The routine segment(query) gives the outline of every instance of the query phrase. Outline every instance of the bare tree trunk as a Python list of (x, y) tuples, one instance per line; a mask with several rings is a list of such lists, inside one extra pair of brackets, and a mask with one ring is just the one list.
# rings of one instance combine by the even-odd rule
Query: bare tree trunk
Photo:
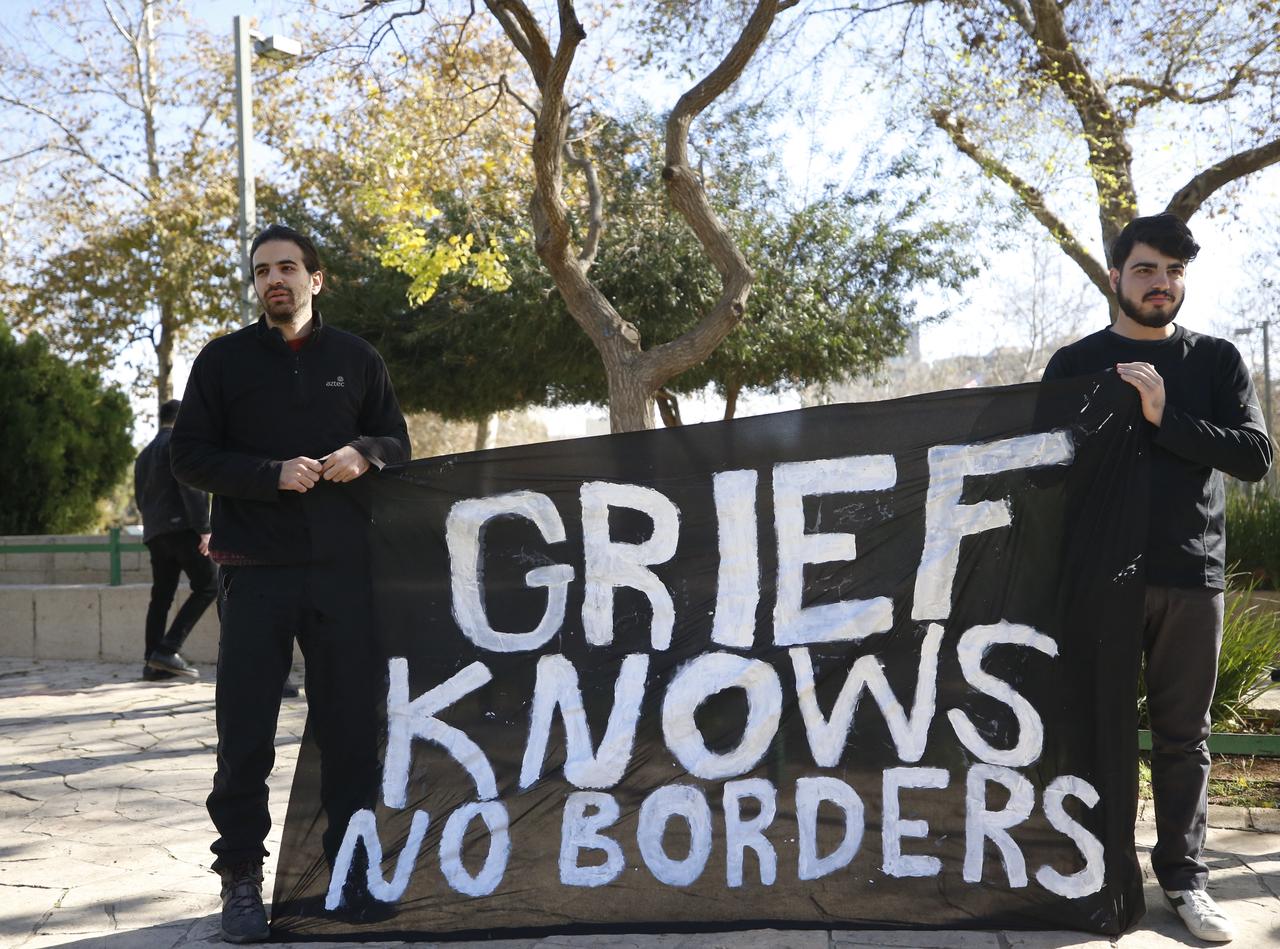
[(495, 446), (498, 428), (498, 421), (495, 415), (487, 414), (476, 421), (475, 432), (474, 449), (478, 451), (492, 448)]
[[(668, 380), (706, 359), (741, 319), (754, 276), (731, 237), (711, 209), (700, 180), (689, 168), (686, 143), (692, 122), (736, 81), (768, 34), (778, 11), (794, 5), (794, 0), (757, 0), (737, 39), (719, 64), (679, 99), (667, 122), (666, 163), (662, 173), (673, 204), (695, 233), (721, 277), (722, 293), (712, 308), (682, 337), (647, 351), (642, 349), (637, 327), (622, 317), (588, 277), (602, 223), (600, 194), (587, 165), (567, 148), (570, 108), (564, 93), (577, 48), (586, 35), (571, 0), (558, 0), (559, 35), (555, 49), (525, 0), (485, 0), (486, 6), (528, 64), (542, 99), (536, 113), (532, 159), (536, 181), (531, 206), (536, 252), (547, 267), (572, 317), (589, 337), (602, 359), (608, 384), (611, 429), (615, 432), (653, 428), (653, 401), (659, 388)], [(579, 254), (571, 246), (572, 229), (563, 193), (563, 165), (567, 160), (586, 175), (591, 204), (591, 221), (585, 248)]]
[(171, 380), (173, 368), (174, 328), (175, 320), (171, 303), (166, 301), (160, 304), (160, 321), (158, 338), (155, 343), (155, 350), (157, 362), (156, 377), (156, 384), (158, 403), (162, 404), (174, 397)]
[(653, 429), (653, 399), (657, 389), (646, 380), (633, 372), (609, 370), (606, 362), (611, 432), (620, 432)]
[(654, 400), (658, 408), (664, 427), (680, 427), (682, 423), (678, 397), (664, 387), (658, 389), (654, 396)]
[(742, 387), (734, 382), (726, 386), (725, 396), (726, 400), (724, 415), (724, 420), (730, 420), (735, 417), (737, 400)]

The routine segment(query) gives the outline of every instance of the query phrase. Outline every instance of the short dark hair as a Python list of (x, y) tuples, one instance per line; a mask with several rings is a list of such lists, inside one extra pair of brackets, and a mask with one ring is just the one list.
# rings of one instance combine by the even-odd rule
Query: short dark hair
[(1136, 243), (1144, 243), (1166, 255), (1187, 262), (1193, 260), (1200, 249), (1186, 223), (1173, 213), (1166, 212), (1156, 215), (1136, 218), (1127, 225), (1114, 240), (1110, 249), (1111, 267), (1122, 270)]
[(181, 401), (177, 399), (171, 399), (162, 404), (159, 409), (159, 422), (161, 426), (174, 424), (178, 415), (181, 405)]
[(261, 244), (270, 241), (282, 240), (294, 243), (299, 247), (302, 253), (302, 262), (308, 273), (316, 273), (322, 269), (319, 254), (315, 244), (309, 237), (284, 224), (273, 224), (261, 231), (254, 239), (250, 248), (250, 262)]

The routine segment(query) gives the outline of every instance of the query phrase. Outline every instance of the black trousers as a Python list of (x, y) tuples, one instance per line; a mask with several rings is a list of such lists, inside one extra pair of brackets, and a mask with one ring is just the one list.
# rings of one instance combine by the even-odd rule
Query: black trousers
[[(145, 624), (145, 659), (157, 650), (168, 655), (178, 652), (200, 618), (215, 598), (217, 590), (217, 569), (213, 561), (199, 552), (199, 535), (190, 529), (158, 535), (147, 542), (153, 580)], [(166, 634), (165, 624), (175, 596), (181, 572), (186, 573), (192, 591), (179, 610)]]
[(1161, 886), (1167, 890), (1205, 889), (1209, 871), (1202, 858), (1207, 823), (1207, 791), (1210, 763), (1207, 741), (1210, 731), (1209, 711), (1215, 690), (1224, 611), (1224, 596), (1220, 590), (1147, 586), (1144, 638), (1145, 671), (1152, 736), (1151, 772), (1158, 841), (1152, 853), (1152, 865)]
[(321, 802), (328, 824), (323, 836), (325, 854), (333, 861), (353, 811), (374, 805), (378, 792), (377, 717), (376, 686), (380, 681), (373, 628), (371, 595), (364, 567), (342, 569), (323, 565), (222, 567), (221, 633), (216, 684), (217, 770), (206, 806), (219, 836), (210, 848), (216, 856), (213, 868), (266, 857), (264, 842), (270, 829), (267, 780), (273, 765), (282, 684), (289, 672), (295, 636), (304, 653), (308, 710), (307, 731), (319, 747), (321, 766)]

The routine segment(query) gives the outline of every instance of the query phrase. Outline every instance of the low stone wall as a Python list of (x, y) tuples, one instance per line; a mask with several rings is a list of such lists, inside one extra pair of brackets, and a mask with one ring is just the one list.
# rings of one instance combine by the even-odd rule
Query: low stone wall
[[(13, 658), (78, 659), (142, 662), (144, 647), (144, 623), (150, 595), (150, 582), (111, 586), (104, 583), (67, 585), (0, 585), (0, 656)], [(184, 646), (182, 654), (192, 662), (207, 664), (216, 663), (218, 638), (216, 611), (212, 605), (204, 614)], [(184, 582), (179, 587), (169, 620), (190, 591)]]
[[(0, 553), (0, 586), (20, 585), (75, 584), (106, 584), (110, 578), (110, 562), (107, 534), (90, 535), (38, 535), (0, 536), (0, 546), (39, 546), (48, 548), (48, 552), (30, 553)], [(121, 551), (122, 583), (127, 584), (150, 583), (151, 575), (149, 558), (146, 551)], [(102, 552), (58, 552), (59, 546), (72, 545), (101, 545)], [(121, 542), (130, 544), (141, 543), (141, 534), (122, 533)]]

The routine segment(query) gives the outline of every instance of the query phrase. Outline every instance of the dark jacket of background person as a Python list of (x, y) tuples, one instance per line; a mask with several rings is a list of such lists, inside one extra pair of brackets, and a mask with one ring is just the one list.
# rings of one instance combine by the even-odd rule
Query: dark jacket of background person
[(139, 454), (134, 464), (134, 487), (135, 501), (143, 521), (143, 538), (145, 543), (160, 535), (186, 530), (201, 534), (210, 534), (209, 496), (206, 492), (180, 483), (175, 478), (170, 467), (170, 451), (171, 427), (162, 427), (153, 439)]
[(297, 456), (320, 457), (339, 446), (352, 445), (376, 468), (409, 460), (408, 433), (383, 361), (375, 349), (357, 336), (323, 325), (318, 312), (306, 342), (296, 353), (264, 319), (207, 344), (193, 365), (171, 442), (173, 470), (180, 482), (213, 492), (211, 554), (222, 563), (299, 564), (350, 558), (362, 554), (369, 511), (363, 483), (337, 484), (322, 480), (306, 494), (278, 490), (281, 461)]

